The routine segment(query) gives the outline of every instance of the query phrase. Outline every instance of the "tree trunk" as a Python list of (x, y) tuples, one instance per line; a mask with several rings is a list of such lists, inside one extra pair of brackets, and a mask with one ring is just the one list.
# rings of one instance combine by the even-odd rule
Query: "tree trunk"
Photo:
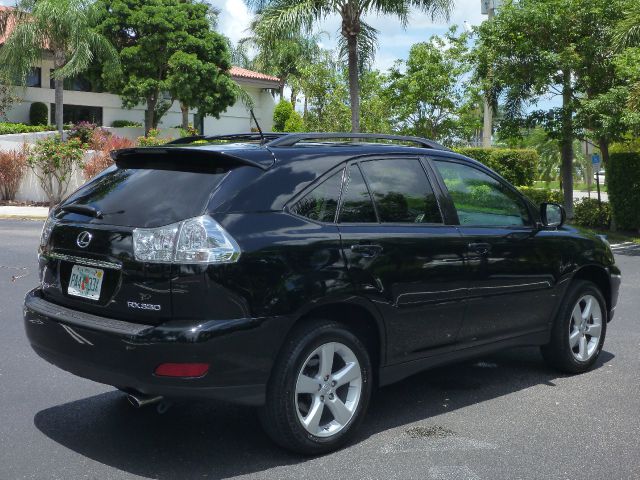
[(358, 7), (350, 1), (342, 8), (342, 29), (341, 33), (346, 40), (348, 55), (348, 65), (349, 87), (351, 110), (351, 115), (352, 133), (360, 133), (360, 96), (359, 73), (358, 48), (358, 43), (357, 39), (360, 29), (360, 21)]
[(279, 94), (280, 100), (281, 102), (284, 98), (284, 89), (285, 85), (284, 81), (281, 81), (279, 89)]
[(153, 128), (155, 120), (155, 109), (157, 102), (157, 95), (149, 95), (146, 100), (147, 108), (145, 114), (145, 136), (147, 136), (150, 130)]
[(292, 88), (291, 91), (291, 98), (290, 96), (291, 103), (295, 110), (297, 98), (297, 90), (294, 88)]
[[(602, 160), (602, 164), (605, 168), (608, 167), (609, 163), (610, 156), (609, 155), (609, 140), (605, 137), (600, 137), (598, 141), (600, 150), (601, 152)], [(605, 184), (606, 182), (607, 176), (606, 178), (605, 176)]]
[(182, 114), (182, 128), (186, 130), (189, 128), (189, 108), (186, 104), (180, 103), (180, 106)]
[[(54, 78), (54, 87), (55, 91), (54, 95), (56, 111), (55, 112), (55, 121), (57, 129), (61, 139), (63, 139), (64, 129), (63, 119), (64, 119), (63, 113), (64, 105), (63, 101), (64, 81), (62, 78)], [(65, 62), (65, 56), (63, 51), (56, 51), (54, 54), (54, 72), (63, 67)]]
[(308, 100), (306, 94), (304, 98), (303, 117), (306, 121), (307, 120), (308, 114)]
[(573, 123), (572, 96), (571, 73), (567, 71), (563, 71), (563, 97), (562, 116), (561, 139), (560, 143), (561, 155), (561, 174), (563, 189), (564, 201), (564, 205), (568, 219), (573, 219), (573, 159), (574, 155), (573, 146)]

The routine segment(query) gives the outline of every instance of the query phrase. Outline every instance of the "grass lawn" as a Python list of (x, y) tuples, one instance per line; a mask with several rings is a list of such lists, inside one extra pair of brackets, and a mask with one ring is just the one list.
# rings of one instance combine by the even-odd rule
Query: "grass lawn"
[(612, 244), (617, 244), (621, 243), (630, 242), (640, 244), (640, 234), (631, 232), (613, 232), (605, 230), (595, 229), (586, 229), (592, 232), (601, 235), (605, 235), (608, 241)]
[[(559, 181), (546, 182), (542, 181), (534, 181), (534, 187), (537, 188), (559, 190)], [(588, 191), (588, 186), (584, 183), (578, 182), (574, 182), (574, 190), (581, 191)], [(601, 192), (607, 192), (607, 185), (600, 184)], [(592, 192), (597, 192), (597, 187), (594, 181), (591, 187), (592, 187)]]

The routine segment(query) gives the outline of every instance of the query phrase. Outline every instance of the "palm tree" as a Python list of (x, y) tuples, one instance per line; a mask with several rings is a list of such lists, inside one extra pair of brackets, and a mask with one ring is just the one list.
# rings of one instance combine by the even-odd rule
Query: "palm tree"
[(55, 117), (56, 127), (62, 137), (63, 131), (63, 103), (64, 79), (76, 76), (89, 68), (96, 54), (108, 61), (118, 62), (117, 53), (107, 39), (93, 30), (95, 11), (90, 0), (23, 0), (13, 9), (3, 10), (0, 14), (0, 32), (8, 37), (0, 52), (0, 68), (9, 78), (16, 79), (21, 85), (25, 85), (28, 73), (50, 52), (53, 56), (54, 68), (55, 103), (56, 107)]
[(287, 83), (291, 88), (291, 102), (295, 108), (296, 97), (299, 90), (290, 80), (300, 77), (302, 68), (316, 59), (319, 55), (321, 50), (318, 43), (326, 32), (321, 32), (311, 35), (305, 35), (297, 33), (291, 34), (284, 38), (280, 37), (275, 38), (254, 21), (250, 27), (251, 36), (243, 38), (238, 42), (237, 53), (246, 56), (249, 50), (258, 51), (251, 61), (251, 68), (276, 76), (281, 80), (279, 92), (281, 101), (284, 96), (284, 87)]
[(435, 16), (441, 14), (447, 16), (454, 0), (280, 0), (248, 0), (249, 5), (257, 11), (256, 25), (263, 35), (273, 38), (287, 38), (294, 32), (312, 32), (315, 24), (334, 14), (340, 15), (341, 21), (341, 52), (347, 57), (348, 67), (352, 125), (352, 132), (360, 132), (360, 104), (359, 71), (373, 55), (377, 44), (377, 30), (364, 21), (363, 16), (370, 14), (397, 16), (405, 27), (408, 22), (410, 12), (413, 7)]

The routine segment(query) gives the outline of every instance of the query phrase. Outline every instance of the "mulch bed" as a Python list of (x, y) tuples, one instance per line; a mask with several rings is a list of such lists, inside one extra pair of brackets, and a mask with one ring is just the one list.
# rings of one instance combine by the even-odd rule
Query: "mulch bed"
[(22, 201), (0, 200), (0, 206), (9, 206), (32, 207), (48, 207), (50, 203), (46, 202), (38, 202)]

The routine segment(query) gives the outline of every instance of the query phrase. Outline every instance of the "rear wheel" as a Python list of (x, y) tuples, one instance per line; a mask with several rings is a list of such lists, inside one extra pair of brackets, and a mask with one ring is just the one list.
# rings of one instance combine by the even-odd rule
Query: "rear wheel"
[(295, 452), (312, 455), (326, 453), (339, 447), (348, 440), (364, 418), (371, 392), (371, 366), (368, 352), (358, 338), (340, 324), (330, 321), (317, 320), (306, 324), (292, 335), (284, 347), (275, 366), (268, 386), (266, 404), (261, 413), (261, 418), (266, 431), (279, 445)]
[(549, 344), (542, 347), (542, 352), (545, 359), (550, 365), (564, 372), (571, 373), (581, 373), (588, 370), (595, 362), (601, 351), (605, 338), (607, 324), (606, 301), (597, 286), (591, 282), (581, 280), (574, 283), (570, 288), (565, 302), (561, 307), (552, 329), (551, 340)]

